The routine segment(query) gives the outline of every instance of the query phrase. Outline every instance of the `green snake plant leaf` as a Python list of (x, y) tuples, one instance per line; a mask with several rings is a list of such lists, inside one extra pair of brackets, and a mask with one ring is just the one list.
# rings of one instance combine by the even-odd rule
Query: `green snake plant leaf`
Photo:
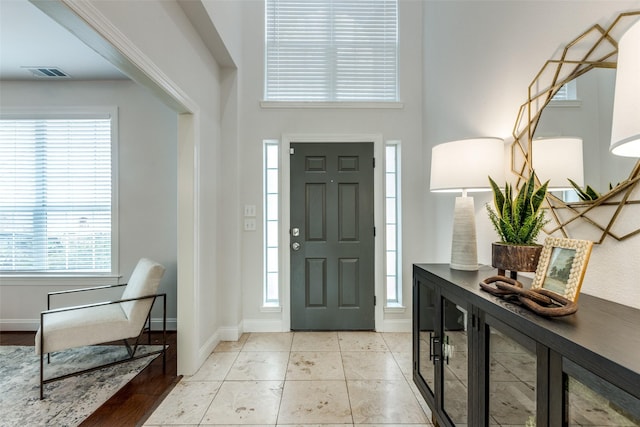
[(502, 209), (500, 213), (501, 220), (511, 224), (513, 220), (513, 212), (511, 196), (511, 187), (507, 184), (505, 187), (505, 198)]
[(597, 200), (600, 196), (600, 194), (590, 186), (588, 185), (587, 184), (586, 191), (586, 192), (590, 198), (589, 200)]
[(535, 187), (534, 174), (532, 173), (529, 178), (521, 189), (516, 198), (516, 202), (518, 211), (518, 216), (517, 218), (519, 226), (523, 226), (528, 218), (533, 215), (535, 211), (531, 203), (534, 192)]
[(589, 200), (589, 196), (577, 183), (572, 180), (568, 178), (568, 180), (574, 189), (577, 193), (579, 198), (584, 201)]
[(538, 188), (531, 196), (531, 216), (537, 216), (538, 213), (545, 199), (546, 194), (549, 181), (546, 181), (543, 185)]
[(492, 188), (494, 195), (494, 205), (497, 212), (502, 212), (503, 207), (505, 199), (505, 195), (502, 192), (499, 187), (491, 177), (489, 177), (490, 184)]

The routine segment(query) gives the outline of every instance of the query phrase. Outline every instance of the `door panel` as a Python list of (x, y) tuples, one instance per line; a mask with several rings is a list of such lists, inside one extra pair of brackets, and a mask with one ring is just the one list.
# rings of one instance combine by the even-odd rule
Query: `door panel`
[(339, 307), (359, 307), (358, 293), (359, 279), (358, 280), (359, 263), (359, 259), (339, 259), (339, 286), (340, 292)]
[(373, 143), (347, 143), (307, 144), (291, 143), (291, 228), (300, 228), (297, 236), (291, 235), (291, 327), (295, 330), (374, 330), (374, 233), (373, 202)]
[(305, 210), (306, 241), (326, 241), (326, 184), (306, 184)]
[(338, 209), (339, 241), (343, 242), (350, 241), (358, 241), (359, 224), (358, 199), (358, 184), (340, 184), (338, 200), (339, 205)]
[(312, 259), (306, 259), (306, 276), (305, 280), (306, 294), (306, 307), (320, 307), (324, 308), (327, 306), (326, 301), (327, 297), (326, 280), (326, 259), (310, 258)]

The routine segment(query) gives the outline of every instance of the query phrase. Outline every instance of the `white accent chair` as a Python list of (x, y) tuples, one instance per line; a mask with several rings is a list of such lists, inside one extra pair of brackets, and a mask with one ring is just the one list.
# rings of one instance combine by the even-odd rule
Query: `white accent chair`
[[(165, 271), (164, 266), (143, 257), (136, 266), (127, 284), (87, 288), (48, 293), (47, 310), (42, 312), (40, 318), (40, 327), (35, 338), (35, 352), (40, 355), (40, 399), (44, 399), (44, 384), (59, 380), (90, 371), (133, 360), (153, 354), (163, 354), (163, 370), (166, 369), (166, 294), (158, 294), (159, 283)], [(44, 354), (49, 361), (50, 353), (78, 347), (123, 340), (130, 357), (103, 365), (61, 376), (44, 379)], [(87, 292), (116, 287), (125, 286), (121, 299), (83, 305), (51, 309), (51, 297), (81, 292)], [(143, 332), (147, 331), (150, 345), (150, 314), (154, 304), (158, 298), (162, 298), (163, 312), (163, 337), (162, 350), (153, 351), (136, 356), (136, 351)], [(127, 340), (136, 338), (133, 349)]]

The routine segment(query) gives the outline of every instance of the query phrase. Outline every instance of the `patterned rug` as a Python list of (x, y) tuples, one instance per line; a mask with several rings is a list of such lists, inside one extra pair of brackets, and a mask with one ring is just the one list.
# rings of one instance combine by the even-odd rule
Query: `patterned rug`
[[(33, 346), (0, 346), (0, 427), (30, 426), (77, 426), (159, 355), (151, 355), (144, 358), (46, 384), (44, 389), (45, 399), (39, 400), (39, 357), (35, 354)], [(121, 359), (127, 356), (125, 348), (120, 346), (93, 346), (69, 350), (52, 355), (51, 364), (47, 366), (45, 361), (45, 379), (51, 377)], [(163, 348), (160, 346), (140, 346), (137, 354), (143, 354)]]

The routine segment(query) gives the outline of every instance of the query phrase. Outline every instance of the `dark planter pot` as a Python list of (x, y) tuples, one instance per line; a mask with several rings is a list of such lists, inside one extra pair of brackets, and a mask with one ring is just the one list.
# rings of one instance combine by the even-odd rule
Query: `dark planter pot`
[(510, 278), (517, 279), (517, 272), (532, 272), (536, 271), (541, 251), (542, 251), (542, 245), (519, 245), (507, 244), (495, 241), (492, 245), (492, 266), (498, 269), (498, 274), (504, 276), (506, 271), (510, 271)]

